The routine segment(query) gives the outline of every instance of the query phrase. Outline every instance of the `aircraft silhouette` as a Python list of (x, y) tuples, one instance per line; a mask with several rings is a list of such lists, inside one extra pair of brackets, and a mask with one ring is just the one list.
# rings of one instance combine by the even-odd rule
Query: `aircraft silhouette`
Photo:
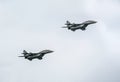
[(82, 23), (78, 24), (74, 23), (71, 23), (68, 21), (67, 20), (65, 25), (67, 25), (61, 28), (68, 28), (68, 30), (75, 31), (79, 29), (83, 30), (82, 31), (86, 30), (86, 27), (91, 24), (97, 23), (98, 22), (91, 20), (87, 20), (89, 21), (86, 21)]
[(38, 58), (37, 59), (41, 60), (44, 55), (50, 53), (54, 52), (51, 50), (42, 50), (41, 52), (35, 53), (30, 53), (32, 52), (29, 53), (26, 51), (24, 49), (22, 54), (25, 56), (18, 56), (20, 57), (24, 57), (24, 58), (29, 60), (32, 61), (32, 59)]

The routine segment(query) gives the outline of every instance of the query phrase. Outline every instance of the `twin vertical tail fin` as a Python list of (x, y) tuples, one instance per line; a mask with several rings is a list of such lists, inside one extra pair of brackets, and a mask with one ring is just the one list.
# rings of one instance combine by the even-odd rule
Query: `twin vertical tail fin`
[(66, 21), (65, 25), (67, 25), (62, 27), (62, 28), (66, 28), (70, 29), (70, 28), (72, 24), (68, 21)]
[(70, 25), (72, 24), (68, 21), (66, 21), (65, 25)]
[(21, 54), (24, 54), (25, 57), (28, 53), (26, 52), (28, 51), (23, 50), (23, 53)]
[(28, 52), (24, 50), (23, 49), (23, 53), (21, 53), (25, 56), (20, 56), (18, 57), (23, 57), (27, 58), (28, 56)]
[(23, 54), (22, 52), (23, 56), (17, 56), (20, 57), (25, 57), (26, 58), (28, 53), (26, 52), (28, 51), (23, 50)]

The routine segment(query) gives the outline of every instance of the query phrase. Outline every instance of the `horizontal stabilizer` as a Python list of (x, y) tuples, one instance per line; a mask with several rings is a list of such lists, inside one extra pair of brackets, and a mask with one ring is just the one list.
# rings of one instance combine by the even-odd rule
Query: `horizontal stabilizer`
[(64, 26), (61, 28), (69, 28), (65, 26)]
[(20, 57), (26, 57), (24, 56), (17, 56)]

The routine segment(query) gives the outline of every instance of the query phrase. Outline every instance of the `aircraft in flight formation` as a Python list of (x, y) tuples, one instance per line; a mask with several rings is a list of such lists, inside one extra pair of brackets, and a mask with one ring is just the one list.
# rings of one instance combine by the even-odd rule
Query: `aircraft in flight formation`
[(51, 50), (44, 50), (40, 52), (36, 53), (30, 53), (32, 52), (28, 53), (27, 51), (23, 50), (23, 54), (22, 52), (23, 56), (18, 56), (20, 57), (24, 57), (24, 58), (29, 60), (32, 61), (32, 59), (36, 59), (36, 58), (40, 60), (41, 60), (44, 55), (50, 53), (54, 52)]
[(86, 30), (86, 28), (88, 25), (97, 23), (98, 22), (91, 20), (87, 20), (89, 21), (86, 21), (82, 23), (78, 24), (74, 23), (71, 23), (68, 21), (67, 20), (65, 25), (67, 25), (61, 28), (68, 28), (68, 30), (75, 31), (79, 29), (83, 30), (82, 31)]
[[(65, 25), (67, 25), (62, 28), (68, 28), (68, 30), (75, 31), (79, 29), (83, 30), (82, 31), (86, 30), (86, 28), (88, 25), (97, 23), (98, 22), (91, 20), (87, 20), (89, 21), (86, 21), (82, 23), (78, 24), (74, 23), (71, 23), (68, 21), (67, 20)], [(36, 59), (36, 58), (40, 60), (41, 60), (44, 55), (50, 53), (55, 52), (51, 50), (44, 50), (40, 52), (36, 53), (32, 53), (30, 52), (28, 53), (27, 51), (23, 50), (23, 54), (22, 52), (23, 56), (18, 56), (20, 57), (24, 57), (24, 58), (29, 60), (32, 61), (32, 59)]]

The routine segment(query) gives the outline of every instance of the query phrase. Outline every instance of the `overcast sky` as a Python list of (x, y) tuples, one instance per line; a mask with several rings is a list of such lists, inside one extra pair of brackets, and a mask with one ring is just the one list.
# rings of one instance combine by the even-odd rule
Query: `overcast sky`
[[(120, 1), (118, 0), (61, 0), (0, 0), (0, 82), (120, 82), (120, 27)], [(86, 31), (76, 30), (78, 31), (73, 32), (69, 30), (61, 28), (65, 23), (68, 19), (70, 22), (79, 23), (83, 22), (87, 20), (94, 20), (98, 23), (88, 26)], [(23, 58), (19, 58), (19, 57), (24, 49), (30, 52), (38, 52), (45, 49), (49, 49), (54, 51), (54, 53), (48, 54), (44, 56), (43, 60), (34, 59), (33, 61), (26, 60)]]

